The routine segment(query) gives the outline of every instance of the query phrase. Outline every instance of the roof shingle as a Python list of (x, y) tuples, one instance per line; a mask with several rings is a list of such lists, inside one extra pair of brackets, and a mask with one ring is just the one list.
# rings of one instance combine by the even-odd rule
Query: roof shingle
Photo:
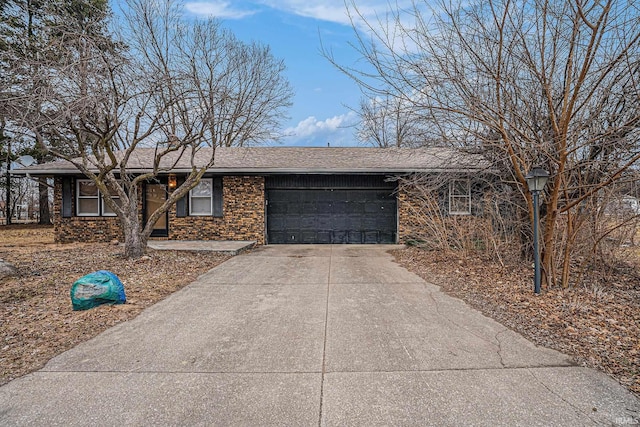
[[(328, 147), (324, 148), (300, 147), (218, 147), (215, 152), (215, 165), (209, 169), (213, 172), (224, 173), (260, 174), (291, 173), (307, 174), (312, 173), (398, 173), (421, 172), (463, 171), (486, 169), (488, 165), (482, 156), (448, 148), (422, 148), (418, 149), (396, 148)], [(13, 171), (17, 174), (52, 175), (78, 173), (77, 169), (68, 161), (58, 161), (24, 168)], [(129, 161), (127, 169), (133, 173), (151, 169), (154, 155), (154, 148), (141, 148), (134, 151)], [(181, 156), (177, 152), (163, 158), (162, 165), (167, 168), (175, 162), (172, 172), (186, 172), (191, 170), (190, 155), (186, 153)], [(211, 148), (203, 148), (195, 155), (195, 165), (203, 165), (207, 163), (211, 155)]]

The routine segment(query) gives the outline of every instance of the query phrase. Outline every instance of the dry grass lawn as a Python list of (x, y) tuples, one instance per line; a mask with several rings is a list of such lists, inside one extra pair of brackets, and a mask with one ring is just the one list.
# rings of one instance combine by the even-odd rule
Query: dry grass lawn
[[(116, 324), (132, 319), (145, 308), (161, 300), (228, 258), (219, 254), (170, 251), (149, 251), (150, 260), (131, 260), (123, 259), (121, 247), (109, 244), (72, 244), (58, 245), (53, 243), (53, 231), (52, 227), (27, 226), (0, 226), (0, 258), (11, 263), (19, 269), (19, 276), (0, 279), (0, 385), (25, 374), (41, 368), (48, 360)], [(72, 311), (70, 289), (74, 281), (86, 274), (101, 269), (110, 270), (120, 278), (125, 287), (127, 303), (122, 305), (102, 306), (86, 311)]]

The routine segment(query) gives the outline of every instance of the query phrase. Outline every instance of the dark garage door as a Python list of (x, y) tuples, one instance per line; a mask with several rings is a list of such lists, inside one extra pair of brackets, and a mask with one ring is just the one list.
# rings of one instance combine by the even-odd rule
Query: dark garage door
[[(293, 187), (290, 179), (280, 181), (279, 184), (287, 183), (288, 188), (268, 188), (278, 186), (277, 181), (267, 185), (267, 233), (268, 243), (276, 244), (281, 243), (395, 243), (397, 222), (396, 211), (396, 199), (393, 188), (371, 188), (377, 185), (391, 187), (379, 177), (375, 180), (364, 177), (353, 179), (338, 179), (330, 177), (320, 177), (315, 180), (307, 178), (298, 183), (305, 188)], [(359, 184), (360, 187), (344, 187), (349, 184)], [(333, 188), (328, 188), (327, 184), (333, 184)]]

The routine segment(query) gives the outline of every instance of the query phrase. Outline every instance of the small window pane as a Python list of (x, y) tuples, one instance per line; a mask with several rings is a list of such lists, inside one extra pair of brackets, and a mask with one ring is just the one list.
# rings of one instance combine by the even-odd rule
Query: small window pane
[(467, 197), (452, 197), (451, 201), (451, 205), (450, 209), (452, 213), (469, 213), (469, 201)]
[(191, 197), (191, 215), (212, 215), (211, 206), (211, 198), (201, 198)]
[[(111, 216), (116, 215), (114, 211), (110, 208), (104, 200), (103, 201), (103, 215)], [(121, 206), (121, 201), (119, 198), (115, 198), (114, 196), (113, 201), (119, 206)]]
[(98, 198), (87, 198), (85, 199), (78, 199), (78, 215), (99, 215), (98, 204)]
[(97, 197), (98, 193), (98, 190), (94, 182), (90, 181), (80, 181), (79, 184), (79, 196), (82, 197)]
[(109, 194), (116, 198), (118, 198), (119, 197), (117, 191), (115, 190), (109, 190)]
[(191, 190), (192, 194), (192, 197), (211, 197), (213, 193), (212, 179), (206, 179), (201, 181), (196, 187)]
[(452, 192), (453, 195), (465, 196), (469, 193), (468, 183), (467, 181), (463, 181), (457, 180), (459, 181), (454, 181)]

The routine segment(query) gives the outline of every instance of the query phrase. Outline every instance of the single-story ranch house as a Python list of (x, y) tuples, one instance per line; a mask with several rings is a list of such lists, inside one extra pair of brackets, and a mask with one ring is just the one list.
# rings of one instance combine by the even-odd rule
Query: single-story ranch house
[[(452, 215), (471, 215), (471, 187), (468, 176), (485, 166), (479, 156), (443, 148), (410, 149), (392, 148), (339, 148), (241, 147), (216, 149), (214, 166), (209, 169), (198, 186), (176, 204), (155, 226), (152, 237), (175, 240), (251, 240), (261, 244), (302, 243), (397, 243), (407, 239), (416, 225), (412, 217), (412, 196), (398, 184), (396, 177), (419, 173), (459, 172), (462, 177), (449, 182), (448, 197), (444, 197), (446, 213)], [(54, 177), (54, 212), (55, 240), (61, 243), (77, 241), (90, 242), (104, 242), (123, 238), (119, 221), (102, 200), (97, 188), (69, 162), (58, 161), (16, 170), (16, 174)], [(145, 184), (142, 190), (141, 210), (143, 217), (160, 205), (170, 190), (169, 181), (180, 183), (190, 170), (188, 159), (179, 161), (156, 180)], [(128, 168), (131, 174), (151, 170), (154, 149), (136, 149)]]

